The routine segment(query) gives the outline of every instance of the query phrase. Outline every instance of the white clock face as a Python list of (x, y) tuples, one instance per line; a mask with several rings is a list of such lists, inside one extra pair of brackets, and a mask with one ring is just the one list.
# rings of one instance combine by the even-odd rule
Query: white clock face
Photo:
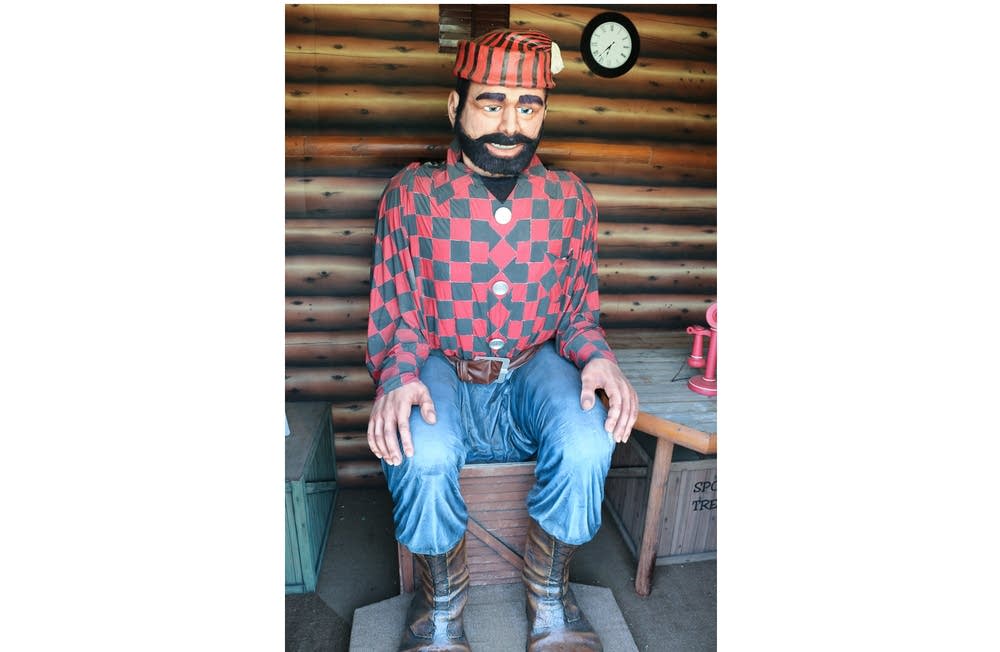
[(609, 69), (615, 69), (625, 64), (631, 54), (633, 46), (631, 36), (624, 26), (617, 22), (612, 21), (601, 24), (593, 33), (590, 40), (590, 47), (591, 53), (598, 64)]

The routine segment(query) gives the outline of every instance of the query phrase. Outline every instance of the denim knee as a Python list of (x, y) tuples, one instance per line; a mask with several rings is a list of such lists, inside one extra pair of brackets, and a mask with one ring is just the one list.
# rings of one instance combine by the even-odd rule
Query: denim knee
[(565, 439), (561, 455), (564, 463), (571, 468), (594, 470), (605, 470), (609, 466), (614, 444), (612, 439), (602, 430), (598, 432), (576, 432), (577, 436)]
[(409, 458), (404, 457), (401, 465), (392, 467), (382, 462), (394, 503), (393, 515), (396, 528), (396, 538), (416, 554), (439, 554), (451, 549), (464, 533), (467, 519), (467, 511), (460, 492), (458, 477), (464, 453), (449, 437), (439, 438), (423, 436), (414, 440), (414, 456)]
[(527, 502), (529, 514), (549, 533), (565, 543), (579, 545), (593, 538), (601, 524), (601, 507), (604, 495), (604, 483), (610, 464), (613, 447), (611, 440), (602, 429), (595, 431), (577, 431), (577, 436), (560, 437), (540, 449), (536, 471), (537, 482), (529, 494)]
[(403, 465), (406, 473), (413, 473), (419, 476), (434, 475), (453, 470), (457, 471), (463, 462), (464, 450), (454, 442), (461, 442), (461, 437), (445, 436), (432, 436), (414, 438), (414, 455), (409, 458), (404, 457)]

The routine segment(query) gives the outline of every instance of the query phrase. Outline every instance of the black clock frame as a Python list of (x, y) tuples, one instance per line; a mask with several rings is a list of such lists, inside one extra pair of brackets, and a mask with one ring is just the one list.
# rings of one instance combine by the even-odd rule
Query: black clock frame
[[(587, 67), (596, 75), (607, 78), (618, 77), (628, 72), (635, 64), (638, 58), (640, 50), (640, 39), (638, 31), (634, 24), (629, 18), (618, 12), (605, 12), (593, 17), (584, 28), (580, 42), (580, 52)], [(592, 54), (589, 41), (593, 34), (600, 25), (610, 21), (617, 22), (622, 25), (630, 35), (632, 40), (632, 49), (630, 55), (626, 60), (623, 65), (616, 68), (607, 68), (598, 63)]]

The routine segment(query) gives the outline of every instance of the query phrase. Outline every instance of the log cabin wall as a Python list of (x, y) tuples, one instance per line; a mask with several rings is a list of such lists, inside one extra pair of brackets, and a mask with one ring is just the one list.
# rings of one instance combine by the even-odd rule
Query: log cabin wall
[[(377, 202), (388, 179), (411, 161), (442, 160), (452, 136), (445, 101), (453, 86), (453, 54), (439, 52), (438, 4), (400, 5), (286, 5), (286, 400), (332, 401), (339, 480), (344, 487), (384, 482), (377, 461), (368, 449), (365, 432), (374, 386), (364, 364), (370, 267)], [(658, 329), (681, 331), (690, 324), (703, 323), (707, 308), (716, 298), (716, 5), (510, 5), (510, 27), (539, 28), (560, 45), (566, 67), (556, 78), (538, 155), (547, 166), (571, 169), (587, 183), (596, 198), (600, 215), (599, 264), (603, 325), (607, 330)], [(591, 17), (608, 10), (627, 14), (639, 29), (642, 49), (636, 66), (622, 77), (607, 80), (589, 73), (579, 53), (580, 34)]]

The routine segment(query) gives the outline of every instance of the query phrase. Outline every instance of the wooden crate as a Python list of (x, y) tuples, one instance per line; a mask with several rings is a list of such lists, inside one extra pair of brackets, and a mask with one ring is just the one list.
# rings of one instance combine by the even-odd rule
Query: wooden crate
[[(507, 584), (520, 582), (529, 520), (526, 505), (526, 498), (534, 483), (535, 462), (514, 463), (471, 464), (464, 467), (459, 477), (460, 488), (468, 510), (469, 517), (466, 535), (466, 545), (471, 585)], [(399, 562), (401, 592), (412, 592), (416, 569), (413, 557), (404, 545), (397, 543)]]
[(286, 593), (315, 592), (318, 575), (333, 517), (337, 487), (330, 404), (318, 402), (287, 402), (286, 416), (291, 433), (285, 437), (285, 458), (286, 470), (285, 493), (285, 562)]
[[(667, 480), (666, 499), (656, 560), (657, 565), (697, 561), (716, 558), (716, 489), (717, 461), (714, 457), (706, 458), (676, 445)], [(606, 503), (613, 518), (634, 557), (638, 558), (638, 543), (642, 540), (649, 489), (649, 470), (651, 466), (651, 455), (642, 444), (643, 433), (634, 433), (627, 445), (617, 447), (612, 459), (612, 466), (606, 485)]]

